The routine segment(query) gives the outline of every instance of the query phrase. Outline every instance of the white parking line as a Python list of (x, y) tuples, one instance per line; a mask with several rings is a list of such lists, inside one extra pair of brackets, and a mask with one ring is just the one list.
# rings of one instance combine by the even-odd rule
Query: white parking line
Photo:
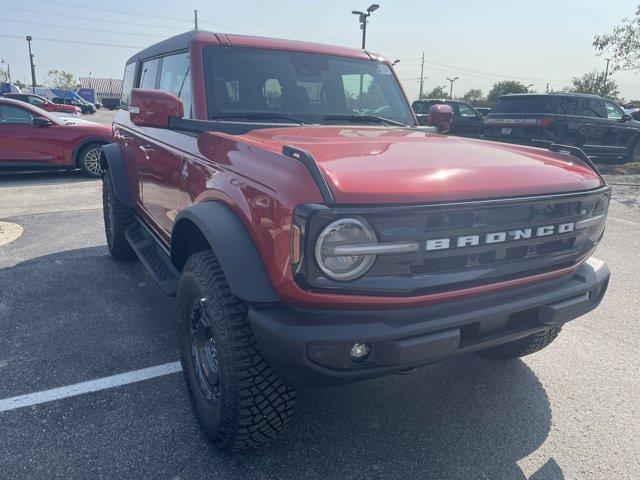
[(182, 370), (180, 362), (174, 362), (106, 377), (47, 390), (9, 398), (0, 400), (0, 412), (8, 411), (16, 409), (75, 396), (97, 391), (116, 387), (178, 372)]

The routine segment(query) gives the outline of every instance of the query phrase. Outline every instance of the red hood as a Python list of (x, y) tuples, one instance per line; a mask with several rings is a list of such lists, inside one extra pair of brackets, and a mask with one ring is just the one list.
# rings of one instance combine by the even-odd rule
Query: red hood
[(258, 144), (273, 151), (281, 152), (284, 145), (294, 146), (310, 152), (316, 160), (339, 204), (410, 203), (468, 200), (527, 195), (536, 195), (592, 189), (602, 185), (599, 175), (572, 157), (535, 148), (432, 134), (412, 130), (369, 127), (295, 127), (257, 130), (241, 136), (242, 141)]

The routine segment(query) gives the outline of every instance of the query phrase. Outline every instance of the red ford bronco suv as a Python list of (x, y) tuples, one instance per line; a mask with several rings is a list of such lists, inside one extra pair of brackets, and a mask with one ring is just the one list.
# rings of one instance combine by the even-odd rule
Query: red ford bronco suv
[(257, 445), (277, 436), (292, 416), (297, 387), (340, 384), (404, 371), (472, 351), (493, 359), (509, 359), (536, 352), (555, 340), (563, 324), (596, 308), (606, 291), (609, 275), (607, 265), (591, 256), (604, 231), (611, 192), (589, 159), (577, 148), (552, 145), (549, 150), (440, 135), (418, 125), (389, 61), (366, 51), (293, 41), (193, 31), (165, 40), (133, 56), (125, 65), (123, 102), (113, 127), (115, 142), (102, 148), (104, 217), (108, 249), (118, 260), (139, 257), (166, 293), (177, 296), (181, 334), (180, 355), (195, 414), (206, 435), (222, 450), (231, 451)]

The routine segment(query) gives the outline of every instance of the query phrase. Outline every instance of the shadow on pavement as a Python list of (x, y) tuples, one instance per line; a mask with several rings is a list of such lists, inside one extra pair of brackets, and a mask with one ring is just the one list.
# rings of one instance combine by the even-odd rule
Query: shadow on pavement
[(53, 184), (59, 184), (83, 182), (92, 182), (99, 181), (99, 179), (91, 178), (78, 169), (72, 169), (74, 170), (53, 168), (51, 170), (25, 169), (0, 169), (0, 187), (14, 187)]
[[(284, 437), (263, 448), (230, 457), (218, 453), (197, 429), (181, 375), (175, 375), (9, 413), (0, 424), (0, 433), (8, 442), (5, 461), (25, 472), (49, 464), (56, 470), (81, 479), (90, 473), (118, 478), (180, 478), (351, 479), (489, 479), (522, 480), (526, 478), (517, 462), (538, 449), (549, 435), (552, 415), (546, 391), (532, 370), (522, 361), (494, 362), (471, 355), (429, 366), (408, 375), (397, 375), (341, 387), (300, 390), (296, 414)], [(5, 397), (177, 360), (174, 301), (162, 295), (137, 262), (121, 263), (101, 254), (101, 249), (89, 248), (36, 258), (0, 271), (0, 286), (5, 315), (0, 324), (0, 333), (12, 358), (8, 359), (13, 368), (0, 370), (0, 384), (5, 384)], [(553, 458), (529, 478), (537, 480), (562, 480), (563, 472)], [(41, 458), (42, 462), (32, 465), (26, 458)], [(45, 445), (34, 438), (47, 438)]]

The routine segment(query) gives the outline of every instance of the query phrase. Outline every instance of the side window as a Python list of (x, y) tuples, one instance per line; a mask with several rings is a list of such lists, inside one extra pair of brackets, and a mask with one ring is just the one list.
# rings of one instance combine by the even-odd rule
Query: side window
[(45, 103), (43, 100), (37, 97), (29, 97), (29, 103), (35, 106), (39, 106)]
[(604, 103), (606, 110), (607, 118), (609, 119), (613, 119), (618, 120), (623, 118), (624, 112), (616, 105), (612, 102), (608, 101), (604, 101)]
[(124, 108), (128, 107), (130, 100), (131, 91), (133, 87), (135, 76), (136, 67), (137, 63), (135, 62), (126, 66), (125, 69), (123, 81), (123, 87), (121, 99), (120, 98), (121, 107)]
[(458, 104), (459, 109), (459, 113), (461, 117), (470, 118), (475, 118), (478, 116), (477, 115), (474, 109), (467, 105), (462, 103)]
[(26, 125), (31, 124), (33, 119), (33, 115), (26, 110), (12, 106), (6, 105), (0, 105), (0, 125)]
[(577, 115), (579, 110), (579, 101), (577, 98), (573, 98), (558, 96), (548, 96), (546, 99), (547, 109), (546, 107), (547, 113), (563, 115)]
[(184, 118), (190, 118), (192, 101), (191, 96), (190, 67), (189, 53), (186, 52), (164, 57), (162, 63), (159, 89), (168, 91), (182, 100), (184, 108)]
[(156, 89), (156, 80), (159, 63), (159, 59), (157, 58), (155, 59), (146, 61), (142, 63), (142, 69), (140, 77), (139, 88), (150, 89)]
[(602, 103), (599, 99), (583, 99), (582, 104), (582, 115), (590, 117), (604, 118), (605, 114)]
[(420, 114), (425, 114), (429, 112), (425, 103), (416, 101), (412, 105), (412, 107), (415, 113)]

